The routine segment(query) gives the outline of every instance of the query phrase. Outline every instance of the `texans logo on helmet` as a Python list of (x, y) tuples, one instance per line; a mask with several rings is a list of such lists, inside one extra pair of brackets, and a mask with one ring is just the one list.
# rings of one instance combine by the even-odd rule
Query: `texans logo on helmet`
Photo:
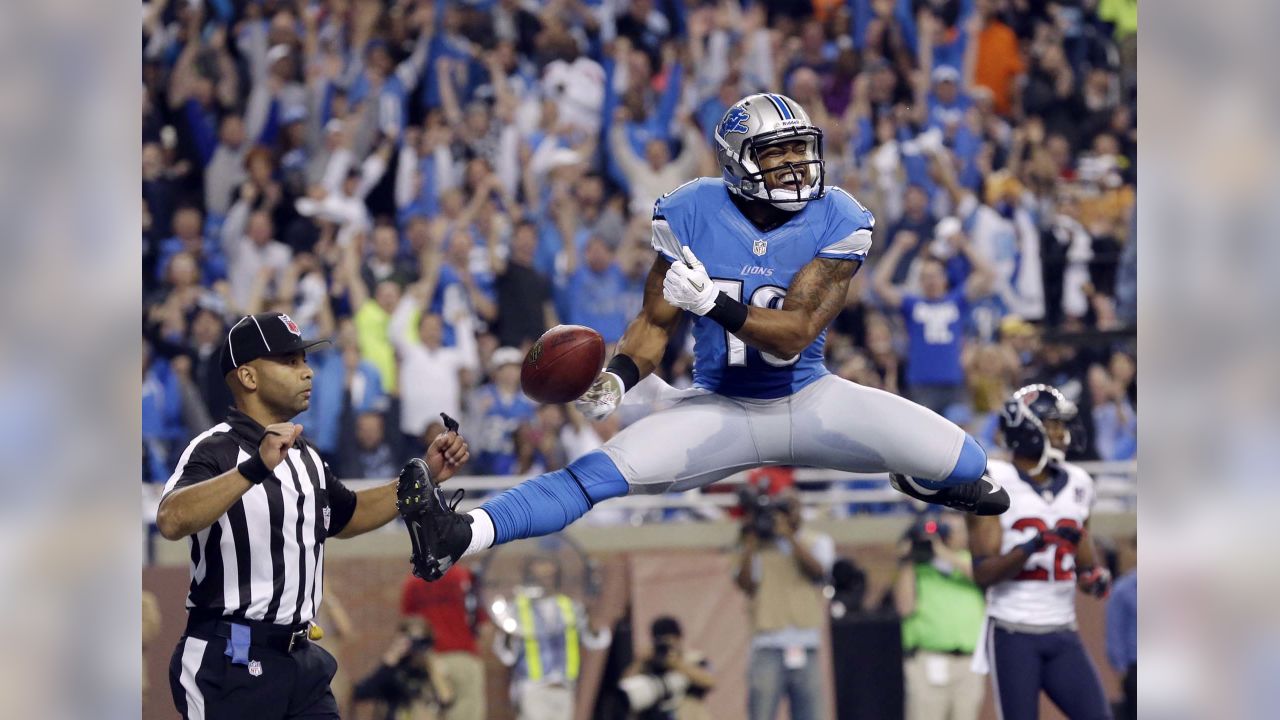
[(280, 314), (279, 318), (285, 325), (289, 332), (300, 337), (301, 335), (299, 326), (286, 314)]
[(749, 129), (745, 121), (751, 117), (745, 109), (735, 106), (728, 111), (725, 116), (720, 127), (719, 133), (722, 137), (732, 133), (746, 133)]

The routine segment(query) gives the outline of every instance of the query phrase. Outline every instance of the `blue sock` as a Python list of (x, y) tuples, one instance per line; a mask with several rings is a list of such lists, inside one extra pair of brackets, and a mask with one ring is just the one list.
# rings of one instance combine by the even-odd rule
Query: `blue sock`
[(987, 460), (986, 453), (975, 439), (970, 435), (966, 434), (964, 443), (954, 467), (948, 476), (941, 480), (930, 480), (913, 476), (913, 480), (922, 486), (933, 489), (940, 489), (949, 485), (958, 485), (968, 483), (979, 479), (986, 470)]
[(484, 502), (481, 507), (492, 519), (495, 531), (494, 546), (514, 540), (551, 534), (564, 528), (587, 512), (596, 502), (628, 494), (628, 484), (609, 457), (601, 451), (594, 451), (576, 460), (565, 468), (534, 477)]

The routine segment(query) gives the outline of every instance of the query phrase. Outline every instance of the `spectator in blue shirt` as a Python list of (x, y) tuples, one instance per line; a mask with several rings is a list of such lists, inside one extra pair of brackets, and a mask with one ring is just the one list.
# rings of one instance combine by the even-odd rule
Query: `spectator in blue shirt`
[[(976, 253), (963, 232), (954, 232), (941, 243), (934, 242), (921, 257), (919, 275), (920, 293), (910, 292), (904, 286), (894, 284), (892, 278), (903, 255), (915, 247), (917, 240), (914, 234), (901, 234), (880, 262), (873, 279), (874, 288), (884, 305), (901, 311), (909, 338), (905, 379), (908, 398), (943, 415), (962, 411), (965, 397), (964, 372), (961, 360), (963, 337), (962, 330), (970, 303), (990, 292), (993, 274), (987, 261)], [(942, 250), (963, 255), (969, 261), (970, 271), (961, 288), (951, 289), (943, 259), (936, 254)]]
[(387, 401), (377, 367), (360, 357), (354, 324), (345, 319), (339, 327), (336, 347), (323, 349), (308, 355), (307, 361), (315, 373), (311, 403), (308, 409), (298, 416), (296, 422), (305, 426), (312, 441), (326, 458), (336, 458), (340, 447), (343, 405), (349, 403), (354, 413), (358, 415)]
[(178, 379), (164, 359), (154, 357), (150, 343), (143, 341), (143, 366), (141, 424), (146, 479), (151, 482), (166, 482), (176, 459), (172, 452), (175, 443), (186, 439), (186, 430), (182, 421), (182, 398)]
[(157, 279), (164, 281), (167, 275), (169, 263), (173, 256), (184, 251), (191, 254), (199, 266), (201, 284), (208, 286), (216, 281), (227, 278), (227, 265), (217, 242), (207, 239), (203, 233), (203, 219), (200, 209), (190, 205), (182, 205), (175, 210), (172, 219), (173, 236), (161, 242), (156, 267)]
[(1108, 661), (1116, 672), (1122, 674), (1122, 685), (1124, 696), (1117, 719), (1136, 718), (1136, 692), (1138, 648), (1137, 643), (1137, 576), (1135, 567), (1116, 581), (1106, 607), (1106, 644)]
[(944, 129), (964, 121), (966, 112), (972, 105), (972, 99), (960, 88), (960, 73), (955, 67), (948, 65), (940, 65), (931, 72), (932, 90), (928, 99), (929, 126)]
[[(881, 251), (886, 251), (896, 240), (900, 233), (907, 232), (913, 233), (918, 238), (930, 236), (937, 222), (929, 207), (929, 193), (922, 185), (912, 184), (907, 186), (903, 196), (903, 212), (901, 217), (889, 227), (888, 231), (883, 237), (887, 240)], [(904, 254), (892, 278), (895, 284), (904, 283), (907, 279), (907, 272), (911, 263), (921, 248), (918, 242), (913, 245), (912, 249)]]
[(584, 265), (572, 270), (560, 291), (561, 300), (558, 304), (561, 318), (568, 324), (584, 325), (596, 329), (608, 345), (621, 338), (629, 319), (624, 300), (630, 285), (625, 273), (614, 260), (614, 253), (602, 238), (593, 237), (588, 240)]
[(386, 418), (384, 413), (375, 409), (355, 413), (349, 403), (343, 415), (343, 449), (337, 467), (338, 475), (348, 478), (384, 479), (396, 476), (400, 470), (402, 455), (394, 443), (388, 438), (385, 430)]
[(1092, 417), (1094, 429), (1094, 446), (1100, 460), (1107, 461), (1129, 460), (1136, 457), (1137, 445), (1137, 431), (1136, 412), (1126, 396), (1123, 388), (1102, 365), (1095, 364), (1089, 368), (1087, 378), (1092, 405)]
[(476, 392), (471, 403), (476, 419), (469, 425), (478, 429), (473, 437), (473, 447), (477, 450), (474, 471), (478, 474), (506, 475), (515, 472), (517, 462), (515, 435), (520, 424), (529, 421), (536, 415), (536, 407), (520, 390), (520, 369), (524, 356), (517, 348), (503, 347), (494, 351), (491, 360), (491, 382), (480, 387)]

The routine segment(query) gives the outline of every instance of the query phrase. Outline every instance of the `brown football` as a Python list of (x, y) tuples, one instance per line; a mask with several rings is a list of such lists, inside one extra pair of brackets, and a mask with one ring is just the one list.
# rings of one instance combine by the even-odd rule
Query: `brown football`
[(564, 403), (577, 399), (587, 390), (603, 368), (605, 357), (605, 344), (601, 335), (591, 328), (579, 325), (558, 325), (545, 332), (528, 352), (521, 370), (521, 383), (524, 393), (533, 400), (545, 404)]

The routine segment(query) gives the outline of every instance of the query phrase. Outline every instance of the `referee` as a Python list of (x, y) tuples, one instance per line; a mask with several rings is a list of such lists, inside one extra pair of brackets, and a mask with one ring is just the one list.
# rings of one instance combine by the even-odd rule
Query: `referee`
[[(338, 667), (332, 655), (313, 643), (311, 621), (321, 603), (325, 539), (353, 537), (381, 526), (397, 516), (395, 482), (355, 493), (343, 485), (290, 419), (309, 407), (313, 374), (304, 357), (307, 349), (326, 341), (304, 341), (296, 323), (285, 314), (267, 312), (243, 317), (229, 330), (220, 364), (235, 401), (225, 420), (199, 435), (187, 446), (165, 488), (157, 516), (158, 529), (167, 540), (189, 537), (192, 578), (186, 603), (190, 618), (170, 664), (170, 682), (175, 704), (184, 718), (339, 718), (338, 707), (328, 685)], [(424, 458), (431, 478), (447, 479), (470, 457), (465, 439), (450, 431), (433, 440)]]

